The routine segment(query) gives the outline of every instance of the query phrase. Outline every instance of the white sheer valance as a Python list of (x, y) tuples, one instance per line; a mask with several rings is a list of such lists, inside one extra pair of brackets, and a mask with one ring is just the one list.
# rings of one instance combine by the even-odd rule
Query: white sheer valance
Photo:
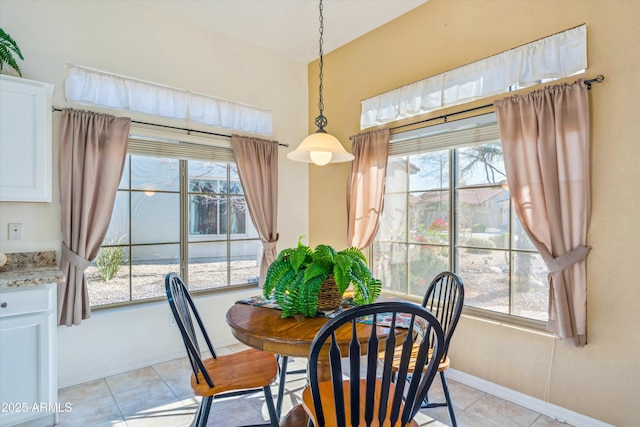
[(439, 109), (506, 92), (510, 88), (516, 85), (524, 87), (539, 83), (544, 80), (568, 77), (587, 68), (586, 33), (586, 24), (573, 28), (492, 56), (398, 88), (362, 101), (361, 120), (361, 129), (421, 114)]
[(268, 110), (165, 86), (74, 65), (67, 64), (65, 72), (65, 96), (68, 101), (114, 109), (137, 112), (169, 118), (192, 121), (221, 128), (266, 135), (272, 135), (272, 112)]

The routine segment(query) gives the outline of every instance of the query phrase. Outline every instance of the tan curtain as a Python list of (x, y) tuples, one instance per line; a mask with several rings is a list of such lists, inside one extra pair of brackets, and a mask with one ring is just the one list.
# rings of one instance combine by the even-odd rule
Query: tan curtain
[(263, 284), (268, 268), (275, 259), (277, 255), (276, 245), (279, 237), (277, 230), (278, 173), (278, 142), (256, 138), (233, 135), (231, 139), (232, 147), (249, 212), (252, 220), (258, 232), (263, 248), (260, 260), (260, 269), (259, 286)]
[(389, 129), (382, 129), (359, 134), (351, 137), (352, 143), (352, 152), (355, 158), (352, 164), (347, 190), (348, 240), (348, 245), (363, 249), (369, 246), (375, 238), (379, 225), (379, 220), (382, 210), (390, 134)]
[(514, 96), (494, 102), (501, 135), (507, 179), (517, 215), (525, 230), (546, 263), (550, 288), (548, 329), (568, 343), (578, 346), (586, 345), (586, 258), (589, 248), (586, 244), (587, 231), (590, 219), (589, 152), (589, 110), (587, 89), (581, 79), (574, 83), (551, 86), (523, 96)]
[(65, 275), (66, 283), (58, 285), (58, 324), (67, 326), (79, 325), (83, 319), (89, 318), (91, 313), (86, 281), (84, 272), (97, 255), (108, 228), (125, 160), (128, 136), (131, 120), (127, 118), (118, 118), (109, 115), (66, 109), (62, 112), (59, 136), (59, 179), (61, 206), (63, 240), (62, 245), (61, 270)]

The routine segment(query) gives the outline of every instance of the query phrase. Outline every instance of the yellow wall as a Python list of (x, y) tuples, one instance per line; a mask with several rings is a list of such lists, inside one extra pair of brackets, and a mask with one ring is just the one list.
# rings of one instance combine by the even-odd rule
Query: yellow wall
[[(587, 242), (593, 248), (588, 258), (588, 345), (583, 348), (570, 347), (546, 335), (467, 317), (461, 321), (451, 348), (453, 368), (544, 400), (546, 389), (551, 403), (617, 426), (639, 426), (640, 421), (640, 287), (638, 276), (640, 257), (640, 193), (637, 189), (640, 181), (640, 48), (640, 1), (632, 0), (520, 0), (431, 0), (413, 11), (325, 56), (324, 81), (325, 113), (329, 121), (328, 129), (350, 150), (349, 136), (359, 133), (360, 100), (586, 22), (588, 34), (588, 79), (602, 73), (607, 79), (591, 90), (591, 151), (592, 219)], [(323, 242), (340, 247), (346, 246), (346, 225), (345, 190), (349, 164), (339, 164), (322, 167), (309, 166), (310, 244)], [(313, 119), (317, 114), (317, 62), (309, 64), (309, 130), (314, 131)], [(453, 111), (485, 103), (484, 101), (446, 110)]]

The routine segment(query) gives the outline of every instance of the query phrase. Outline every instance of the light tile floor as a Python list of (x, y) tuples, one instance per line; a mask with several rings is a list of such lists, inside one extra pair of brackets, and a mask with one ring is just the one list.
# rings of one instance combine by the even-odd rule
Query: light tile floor
[[(191, 371), (187, 358), (182, 358), (171, 361), (65, 388), (59, 390), (59, 402), (71, 404), (72, 411), (59, 414), (59, 427), (185, 427), (190, 425), (200, 400), (192, 394), (188, 379)], [(546, 416), (448, 379), (450, 392), (454, 404), (458, 427), (569, 427)], [(236, 427), (262, 423), (269, 419), (262, 392), (238, 397), (214, 400), (207, 426), (226, 427)], [(288, 375), (283, 403), (283, 415), (300, 402), (300, 396), (306, 380), (303, 374)], [(441, 427), (450, 425), (446, 408), (421, 410), (416, 419), (421, 426)], [(436, 401), (443, 399), (439, 381), (437, 377), (429, 393), (431, 400)], [(218, 349), (218, 354), (228, 354), (245, 348), (241, 343)], [(289, 371), (304, 368), (305, 360), (296, 359), (289, 363)], [(277, 386), (273, 386), (274, 399), (276, 398)]]

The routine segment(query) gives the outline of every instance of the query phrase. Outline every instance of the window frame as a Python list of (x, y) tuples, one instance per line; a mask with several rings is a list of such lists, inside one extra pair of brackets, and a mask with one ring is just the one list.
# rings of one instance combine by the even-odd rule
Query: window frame
[[(226, 214), (227, 232), (223, 234), (191, 235), (189, 228), (189, 212), (190, 196), (197, 193), (191, 192), (189, 187), (190, 181), (188, 166), (189, 161), (235, 164), (231, 148), (217, 145), (208, 147), (183, 141), (169, 135), (169, 139), (152, 136), (129, 135), (129, 146), (126, 155), (129, 166), (122, 171), (129, 174), (127, 189), (118, 188), (118, 193), (125, 191), (128, 195), (128, 242), (124, 244), (102, 244), (101, 247), (122, 247), (128, 254), (127, 260), (119, 265), (128, 267), (129, 300), (91, 306), (91, 311), (98, 311), (158, 302), (167, 299), (164, 295), (141, 299), (132, 299), (134, 285), (132, 271), (133, 262), (132, 247), (164, 245), (178, 245), (178, 262), (180, 274), (188, 284), (189, 266), (189, 245), (194, 243), (213, 242), (226, 243), (226, 270), (227, 285), (200, 289), (190, 289), (191, 294), (200, 295), (222, 293), (258, 287), (256, 282), (232, 284), (232, 269), (231, 262), (232, 250), (231, 245), (236, 242), (253, 241), (260, 243), (259, 236), (249, 237), (248, 231), (253, 225), (247, 208), (245, 215), (245, 233), (235, 234), (229, 232), (232, 215)], [(132, 210), (131, 195), (135, 193), (144, 193), (145, 190), (133, 189), (131, 185), (132, 168), (130, 162), (132, 156), (143, 156), (178, 160), (179, 169), (179, 186), (177, 190), (154, 190), (154, 193), (179, 194), (179, 242), (132, 243), (130, 236), (132, 228)], [(228, 205), (232, 197), (240, 196), (247, 200), (243, 189), (239, 194), (231, 194), (228, 187), (226, 193), (215, 192), (216, 196), (225, 198)], [(237, 182), (241, 186), (239, 177), (234, 178), (228, 165), (225, 172), (225, 183)], [(222, 239), (210, 239), (223, 235)], [(181, 154), (181, 147), (185, 148), (184, 154)], [(222, 183), (222, 178), (216, 180)]]
[[(444, 245), (427, 243), (427, 245), (446, 247), (449, 253), (448, 258), (448, 267), (450, 271), (457, 272), (459, 268), (459, 257), (458, 250), (467, 247), (463, 244), (458, 244), (458, 215), (456, 215), (456, 205), (459, 190), (486, 188), (494, 188), (502, 184), (459, 185), (458, 181), (459, 149), (464, 147), (473, 146), (475, 141), (471, 141), (467, 144), (456, 144), (446, 147), (439, 145), (433, 148), (416, 150), (415, 146), (411, 152), (402, 153), (395, 151), (389, 158), (407, 158), (412, 155), (447, 150), (448, 160), (449, 186), (445, 189), (448, 193), (449, 213), (449, 234), (448, 243)], [(470, 306), (465, 303), (463, 310), (463, 315), (487, 321), (492, 321), (540, 331), (547, 331), (548, 321), (541, 320)], [(483, 116), (482, 123), (497, 122), (493, 113), (478, 116), (426, 127), (396, 134), (397, 141), (409, 141), (420, 138), (408, 135), (423, 132), (429, 133), (428, 128), (433, 128), (433, 134), (438, 134), (437, 127), (442, 127), (444, 133), (456, 126), (456, 122), (470, 120)], [(512, 274), (514, 267), (514, 254), (521, 253), (529, 253), (540, 254), (535, 249), (531, 250), (515, 248), (510, 237), (507, 247), (498, 249), (509, 254), (509, 268), (508, 272), (509, 284), (509, 311), (513, 310), (514, 300), (514, 290), (515, 282)], [(400, 243), (406, 246), (408, 264), (410, 246), (417, 244), (409, 238), (410, 225), (410, 197), (411, 193), (434, 191), (443, 191), (442, 187), (436, 190), (419, 190), (411, 191), (409, 183), (410, 175), (407, 173), (407, 185), (403, 192), (406, 196), (405, 210), (406, 232), (405, 243)], [(384, 293), (401, 297), (419, 303), (423, 300), (421, 295), (409, 294), (409, 277), (407, 277), (407, 287), (405, 293), (387, 289), (383, 289)], [(512, 198), (509, 193), (509, 235), (513, 236), (514, 226), (517, 219), (513, 206)], [(368, 252), (369, 259), (375, 262), (375, 245), (370, 245)], [(391, 244), (399, 242), (386, 241)], [(390, 152), (394, 151), (393, 147)]]

